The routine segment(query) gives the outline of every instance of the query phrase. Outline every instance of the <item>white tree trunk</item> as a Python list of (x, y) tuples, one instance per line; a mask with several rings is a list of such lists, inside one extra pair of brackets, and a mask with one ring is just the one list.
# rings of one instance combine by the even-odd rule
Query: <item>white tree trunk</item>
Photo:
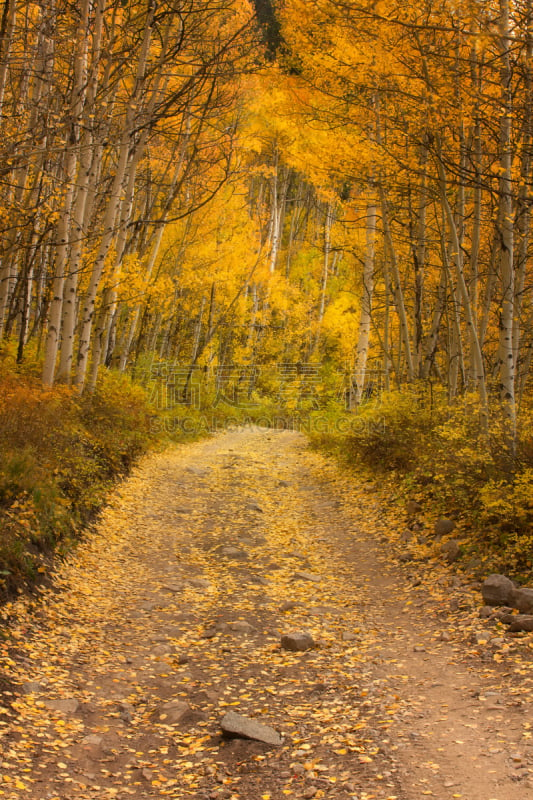
[(455, 265), (457, 288), (465, 314), (469, 337), (473, 346), (474, 377), (484, 414), (488, 406), (483, 356), (479, 341), (476, 324), (469, 294), (465, 279), (463, 259), (455, 218), (447, 197), (446, 175), (442, 161), (438, 158), (437, 163), (439, 178), (439, 186), (444, 213), (448, 223)]
[(16, 17), (16, 0), (4, 0), (4, 7), (1, 21), (0, 36), (0, 120), (3, 116), (3, 103), (9, 64), (9, 58), (13, 32), (15, 27)]
[(353, 404), (356, 406), (360, 404), (364, 389), (369, 346), (372, 315), (372, 307), (374, 287), (375, 249), (377, 214), (377, 206), (375, 200), (370, 200), (367, 205), (366, 218), (366, 238), (363, 271), (363, 278), (361, 302), (361, 308), (358, 337), (356, 349), (354, 391)]
[(63, 301), (62, 335), (57, 380), (70, 384), (73, 359), (77, 304), (77, 291), (81, 267), (84, 240), (89, 227), (93, 206), (89, 201), (90, 197), (95, 195), (102, 154), (104, 148), (101, 142), (95, 147), (93, 131), (93, 117), (98, 86), (98, 80), (101, 50), (104, 9), (104, 0), (98, 0), (95, 15), (92, 54), (92, 68), (87, 90), (87, 96), (84, 117), (84, 134), (81, 142), (77, 183), (72, 218), (72, 231), (68, 274), (65, 281)]
[(57, 226), (57, 240), (56, 259), (52, 292), (52, 301), (50, 307), (42, 379), (44, 384), (49, 386), (53, 385), (59, 341), (63, 299), (63, 293), (67, 268), (71, 230), (71, 218), (79, 151), (79, 130), (85, 100), (86, 86), (86, 73), (88, 41), (89, 0), (83, 0), (81, 12), (74, 66), (74, 82), (72, 90), (72, 120), (67, 133), (68, 138), (65, 155), (64, 180), (66, 187), (62, 211)]
[(515, 355), (513, 349), (514, 289), (514, 232), (512, 170), (513, 163), (512, 144), (512, 99), (510, 54), (511, 42), (509, 11), (509, 0), (500, 0), (500, 19), (499, 26), (501, 61), (500, 77), (501, 81), (501, 103), (503, 112), (500, 121), (500, 197), (501, 219), (500, 270), (502, 286), (499, 346), (500, 395), (510, 426), (510, 433), (513, 449), (516, 431), (515, 380)]
[(129, 102), (119, 148), (118, 162), (103, 222), (103, 233), (82, 307), (75, 382), (79, 392), (83, 391), (89, 359), (91, 338), (96, 298), (104, 268), (106, 259), (115, 237), (115, 227), (119, 212), (124, 186), (129, 176), (128, 168), (132, 162), (132, 152), (135, 121), (138, 111), (137, 106), (145, 80), (145, 75), (152, 34), (153, 8), (146, 21), (136, 74), (136, 80)]
[(410, 339), (408, 321), (397, 258), (389, 223), (387, 203), (383, 186), (381, 183), (379, 188), (382, 216), (382, 221), (386, 247), (389, 254), (393, 285), (392, 287), (396, 309), (400, 322), (401, 342), (405, 351), (405, 359), (408, 382), (412, 382), (414, 378), (414, 371)]

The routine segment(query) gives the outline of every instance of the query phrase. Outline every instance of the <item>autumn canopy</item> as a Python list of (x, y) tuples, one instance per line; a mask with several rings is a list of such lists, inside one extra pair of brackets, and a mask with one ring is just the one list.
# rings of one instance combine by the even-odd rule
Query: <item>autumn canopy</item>
[(532, 156), (532, 10), (530, 1), (429, 0), (414, 4), (390, 0), (256, 0), (187, 0), (17, 2), (4, 0), (0, 23), (0, 226), (0, 330), (21, 364), (29, 354), (41, 356), (43, 384), (72, 383), (80, 390), (95, 388), (100, 367), (141, 372), (169, 364), (220, 376), (221, 370), (242, 369), (248, 393), (270, 394), (281, 365), (297, 364), (320, 375), (321, 399), (355, 408), (374, 390), (430, 383), (443, 388), (450, 401), (465, 393), (477, 396), (482, 419), (496, 406), (514, 437), (519, 405), (527, 394), (533, 343), (530, 225)]

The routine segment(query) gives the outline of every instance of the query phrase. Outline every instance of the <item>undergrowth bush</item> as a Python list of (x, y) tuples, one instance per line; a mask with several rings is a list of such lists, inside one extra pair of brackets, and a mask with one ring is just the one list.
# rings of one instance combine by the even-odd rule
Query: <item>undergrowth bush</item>
[(124, 377), (104, 373), (94, 394), (81, 398), (69, 387), (46, 389), (30, 374), (19, 374), (6, 369), (0, 380), (0, 595), (8, 593), (46, 572), (47, 559), (53, 549), (66, 549), (101, 506), (112, 482), (127, 471), (133, 461), (154, 439), (152, 428), (153, 411), (148, 404), (144, 392)]
[(522, 403), (514, 453), (509, 427), (502, 409), (493, 403), (488, 421), (483, 414), (476, 395), (467, 395), (450, 406), (444, 392), (429, 392), (423, 386), (404, 390), (385, 393), (378, 399), (362, 405), (353, 418), (347, 433), (340, 433), (330, 426), (327, 431), (312, 437), (315, 445), (335, 452), (350, 464), (365, 469), (389, 484), (391, 491), (403, 502), (410, 498), (419, 500), (425, 508), (431, 508), (433, 515), (452, 515), (458, 519), (461, 533), (466, 537), (465, 554), (476, 555), (481, 553), (493, 569), (506, 570), (521, 578), (533, 576), (533, 404), (526, 402)]

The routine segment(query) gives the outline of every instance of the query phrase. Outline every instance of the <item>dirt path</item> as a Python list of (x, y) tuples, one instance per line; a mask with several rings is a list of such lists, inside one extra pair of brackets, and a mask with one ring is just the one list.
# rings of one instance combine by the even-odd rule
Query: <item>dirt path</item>
[[(8, 608), (11, 626), (3, 644), (2, 672), (11, 680), (14, 694), (5, 693), (0, 726), (2, 753), (0, 797), (38, 799), (179, 798), (259, 800), (321, 797), (358, 800), (418, 800), (425, 796), (471, 800), (522, 800), (533, 795), (531, 636), (503, 639), (492, 623), (477, 619), (478, 594), (436, 561), (398, 564), (394, 555), (404, 523), (371, 487), (343, 477), (335, 465), (308, 450), (304, 438), (287, 432), (239, 431), (147, 458), (115, 495), (96, 532), (61, 570), (55, 591), (46, 591), (38, 607), (22, 601)], [(219, 720), (229, 710), (260, 720), (283, 735), (281, 746), (221, 737)], [(301, 654), (280, 649), (280, 634), (309, 631), (317, 646)]]

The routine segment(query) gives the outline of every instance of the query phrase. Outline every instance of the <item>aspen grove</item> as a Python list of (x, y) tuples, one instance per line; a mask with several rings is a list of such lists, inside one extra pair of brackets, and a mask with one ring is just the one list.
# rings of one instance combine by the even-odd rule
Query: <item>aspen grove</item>
[(442, 387), (450, 403), (465, 395), (477, 397), (481, 428), (495, 412), (506, 428), (510, 452), (514, 451), (520, 410), (528, 397), (533, 349), (533, 317), (531, 267), (533, 10), (531, 0), (425, 0), (413, 5), (390, 0), (286, 0), (282, 2), (235, 0), (100, 0), (23, 2), (4, 0), (0, 23), (0, 226), (0, 331), (22, 364), (28, 352), (41, 358), (43, 385), (73, 384), (79, 392), (94, 390), (102, 367), (128, 372), (142, 364), (174, 363), (196, 367), (315, 363), (350, 370), (349, 407), (354, 413), (368, 395), (372, 375), (378, 370), (385, 390), (417, 385)]

